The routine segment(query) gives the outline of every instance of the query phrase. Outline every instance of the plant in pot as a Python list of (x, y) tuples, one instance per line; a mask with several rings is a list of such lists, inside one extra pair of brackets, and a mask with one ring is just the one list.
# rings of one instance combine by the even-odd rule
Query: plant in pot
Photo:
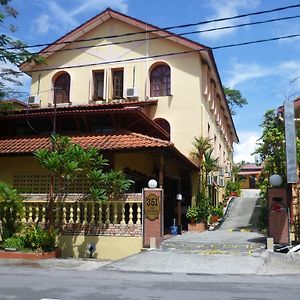
[(198, 223), (200, 221), (199, 214), (199, 208), (197, 207), (188, 207), (186, 214), (186, 216), (190, 221), (192, 223)]
[(228, 181), (226, 184), (225, 192), (225, 196), (239, 196), (240, 194), (240, 192), (241, 186), (239, 181)]
[(217, 221), (223, 217), (223, 207), (222, 205), (218, 205), (218, 206), (212, 208), (211, 211), (210, 222), (212, 223), (214, 223), (219, 222)]

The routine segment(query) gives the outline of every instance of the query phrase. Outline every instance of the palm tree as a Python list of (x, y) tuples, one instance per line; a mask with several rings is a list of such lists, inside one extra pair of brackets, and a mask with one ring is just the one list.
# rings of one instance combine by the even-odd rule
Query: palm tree
[(206, 190), (207, 192), (207, 180), (209, 173), (213, 172), (214, 171), (218, 171), (219, 169), (219, 157), (215, 158), (212, 156), (213, 150), (214, 149), (209, 149), (204, 155), (204, 160), (203, 165), (205, 172), (205, 174), (203, 186), (203, 190)]
[(195, 137), (194, 139), (195, 139), (193, 143), (192, 143), (194, 147), (194, 151), (191, 152), (192, 157), (195, 159), (199, 167), (198, 180), (198, 190), (199, 192), (203, 191), (203, 184), (202, 186), (204, 160), (204, 156), (207, 151), (212, 149), (211, 141), (212, 139), (208, 137), (203, 138), (205, 137), (200, 136), (199, 138)]

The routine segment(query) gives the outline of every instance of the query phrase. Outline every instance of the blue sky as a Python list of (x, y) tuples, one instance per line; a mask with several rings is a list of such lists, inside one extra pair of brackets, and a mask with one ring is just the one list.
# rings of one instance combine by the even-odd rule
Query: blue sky
[[(165, 27), (242, 14), (296, 4), (300, 2), (285, 0), (178, 0), (153, 0), (149, 1), (135, 0), (34, 0), (28, 1), (12, 0), (11, 4), (19, 11), (19, 16), (11, 22), (20, 28), (13, 35), (29, 44), (45, 43), (53, 41), (100, 12), (108, 6), (123, 13), (160, 27)], [(300, 38), (293, 38), (284, 40), (246, 46), (215, 50), (214, 53), (221, 79), (224, 85), (239, 89), (249, 102), (247, 106), (236, 110), (237, 114), (234, 118), (235, 124), (241, 143), (235, 147), (235, 161), (245, 160), (253, 161), (249, 154), (254, 150), (256, 141), (261, 133), (260, 123), (266, 110), (279, 107), (289, 95), (300, 95), (300, 79), (296, 79), (300, 74), (299, 68), (300, 62), (299, 52), (300, 48)], [(249, 26), (240, 28), (186, 36), (207, 46), (211, 47), (294, 34), (300, 34), (300, 18), (287, 21), (282, 21), (268, 24)], [(224, 22), (215, 23), (209, 26), (224, 26), (288, 16), (300, 15), (300, 8), (289, 9), (289, 10)], [(23, 77), (24, 90), (29, 92), (30, 79)], [(184, 29), (176, 32), (195, 30), (201, 30), (208, 27), (199, 26)]]

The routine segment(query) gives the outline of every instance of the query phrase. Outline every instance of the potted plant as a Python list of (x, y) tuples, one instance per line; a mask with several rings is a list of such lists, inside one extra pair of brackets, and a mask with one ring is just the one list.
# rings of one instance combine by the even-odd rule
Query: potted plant
[(218, 206), (212, 208), (211, 211), (210, 222), (212, 223), (214, 223), (219, 222), (217, 221), (223, 217), (223, 207), (222, 205), (218, 205)]
[(231, 181), (231, 180), (226, 183), (225, 194), (227, 197), (232, 196), (239, 196), (240, 194), (241, 186), (239, 181)]
[(199, 220), (199, 208), (197, 207), (188, 207), (186, 214), (186, 216), (190, 221), (192, 223), (197, 223)]

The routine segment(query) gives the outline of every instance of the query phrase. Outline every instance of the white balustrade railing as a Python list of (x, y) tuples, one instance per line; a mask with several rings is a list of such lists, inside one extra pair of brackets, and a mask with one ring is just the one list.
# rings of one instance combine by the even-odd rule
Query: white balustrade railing
[[(59, 227), (72, 224), (79, 225), (100, 225), (104, 224), (108, 225), (112, 224), (129, 225), (140, 225), (142, 221), (141, 219), (142, 213), (142, 194), (126, 194), (123, 200), (112, 200), (105, 203), (100, 203), (93, 201), (76, 201), (72, 197), (62, 202), (56, 202), (54, 206), (55, 225)], [(25, 200), (23, 201), (24, 205), (23, 219), (21, 220), (25, 223), (38, 223), (43, 224), (47, 221), (45, 217), (47, 208), (48, 200), (43, 200), (43, 195), (34, 195), (34, 198), (27, 194)]]

